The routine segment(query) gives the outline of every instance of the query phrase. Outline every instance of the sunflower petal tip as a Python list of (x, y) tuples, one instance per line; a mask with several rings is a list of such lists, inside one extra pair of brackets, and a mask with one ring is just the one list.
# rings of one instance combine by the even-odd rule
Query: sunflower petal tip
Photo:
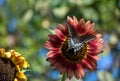
[(77, 19), (76, 16), (73, 16), (73, 19)]
[(85, 22), (84, 18), (82, 18), (79, 20), (79, 24), (80, 23), (84, 24)]
[(72, 18), (69, 16), (67, 16), (67, 23), (73, 22)]
[(91, 28), (95, 26), (95, 23), (92, 23), (91, 26)]
[(83, 21), (85, 19), (83, 18), (79, 19)]
[(68, 16), (67, 15), (67, 19), (70, 19), (72, 17)]
[(91, 21), (89, 20), (85, 23), (89, 25), (90, 25)]

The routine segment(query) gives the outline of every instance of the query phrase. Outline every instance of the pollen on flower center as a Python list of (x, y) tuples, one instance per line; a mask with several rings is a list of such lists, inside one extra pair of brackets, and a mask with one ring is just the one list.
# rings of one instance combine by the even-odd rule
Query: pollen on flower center
[(10, 60), (6, 58), (1, 58), (0, 56), (0, 81), (14, 81), (16, 71), (14, 63)]
[(87, 44), (85, 43), (81, 49), (82, 50), (75, 55), (74, 52), (74, 50), (69, 50), (68, 52), (67, 48), (68, 50), (68, 39), (66, 39), (66, 40), (62, 46), (61, 50), (62, 52), (62, 54), (68, 61), (73, 62), (79, 62), (84, 58), (85, 58), (87, 50)]

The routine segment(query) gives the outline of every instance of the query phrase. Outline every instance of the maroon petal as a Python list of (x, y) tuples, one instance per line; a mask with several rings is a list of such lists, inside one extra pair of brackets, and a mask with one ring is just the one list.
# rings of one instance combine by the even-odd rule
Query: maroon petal
[[(60, 39), (59, 39), (57, 35), (49, 35), (49, 40), (48, 41), (52, 44), (57, 45), (55, 46), (59, 45), (57, 46), (61, 45), (61, 42), (64, 42)], [(56, 42), (56, 40), (57, 40), (57, 41)]]
[(67, 18), (67, 22), (65, 23), (70, 24), (73, 26), (74, 26), (73, 19), (72, 18), (68, 16)]
[(65, 36), (60, 30), (56, 29), (54, 29), (55, 32), (58, 37), (63, 41), (65, 40)]
[[(59, 63), (61, 55), (60, 54), (56, 54), (52, 57), (47, 57), (47, 59), (46, 60), (50, 62), (51, 62), (51, 66), (54, 66), (55, 62), (56, 64), (58, 60)], [(59, 58), (58, 59), (58, 57), (59, 57)]]
[(73, 22), (75, 27), (78, 23), (78, 21), (76, 17), (74, 15), (73, 18)]
[(57, 39), (59, 42), (64, 42), (56, 35), (48, 35), (50, 39), (51, 40), (55, 42), (56, 42)]
[(104, 51), (99, 50), (101, 51), (97, 52), (87, 52), (87, 55), (95, 56), (98, 55)]
[(93, 55), (97, 55), (101, 53), (103, 51), (99, 50), (94, 51), (90, 50), (91, 51), (87, 52), (88, 54)]
[(46, 48), (50, 50), (60, 50), (59, 46), (58, 48), (57, 48), (52, 45), (51, 44), (48, 40), (45, 45)]
[(77, 31), (80, 35), (81, 34), (85, 26), (85, 22), (84, 19), (81, 19), (78, 24), (77, 27)]
[(56, 42), (50, 41), (48, 41), (52, 47), (56, 48), (60, 48), (61, 44)]
[[(48, 57), (47, 60), (48, 61), (52, 62), (51, 63), (51, 67), (52, 66), (56, 67), (54, 68), (60, 70), (66, 67), (65, 66), (64, 64), (66, 64), (66, 62), (64, 58), (63, 58), (61, 54), (56, 54), (52, 57)], [(64, 71), (65, 73), (65, 70)]]
[(68, 35), (68, 32), (67, 27), (63, 26), (65, 25), (59, 24), (58, 23), (57, 27), (64, 35)]
[(100, 46), (96, 45), (88, 45), (88, 49), (86, 50), (90, 51), (101, 50), (103, 46), (100, 44), (98, 45)]
[(87, 21), (83, 30), (81, 33), (83, 35), (84, 35), (89, 32), (90, 25), (90, 21)]
[(72, 78), (74, 74), (73, 69), (70, 68), (73, 66), (60, 55), (55, 55), (53, 59), (52, 57), (50, 61), (50, 58), (47, 60), (51, 62), (51, 66), (54, 66), (55, 69), (60, 70), (60, 73), (62, 73), (66, 72), (67, 74), (67, 76), (70, 80)]
[(82, 35), (88, 34), (92, 34), (96, 32), (96, 30), (93, 30), (95, 24), (94, 23), (90, 24), (90, 21), (87, 21), (86, 25), (85, 23), (85, 27), (83, 31)]
[(88, 61), (92, 62), (90, 63), (91, 65), (96, 67), (97, 65), (96, 60), (91, 57), (88, 55), (87, 57)]
[(82, 62), (83, 66), (91, 71), (95, 70), (97, 65), (96, 60), (88, 56), (85, 58), (87, 59), (83, 59)]
[(87, 55), (96, 60), (100, 60), (101, 58), (98, 56)]
[(84, 76), (84, 70), (82, 65), (78, 63), (76, 67), (75, 76), (77, 79), (85, 77)]
[(97, 38), (95, 39), (90, 41), (89, 43), (92, 44), (98, 44), (96, 43), (102, 44), (104, 42), (103, 38)]
[(67, 62), (65, 66), (66, 68), (67, 76), (70, 80), (73, 76), (74, 74), (74, 64), (70, 63), (72, 62)]
[(59, 51), (50, 51), (47, 53), (47, 57), (52, 57), (57, 54), (61, 54), (60, 53)]
[(91, 25), (90, 23), (89, 30), (88, 34), (92, 32), (94, 28), (95, 24), (96, 23), (92, 23)]

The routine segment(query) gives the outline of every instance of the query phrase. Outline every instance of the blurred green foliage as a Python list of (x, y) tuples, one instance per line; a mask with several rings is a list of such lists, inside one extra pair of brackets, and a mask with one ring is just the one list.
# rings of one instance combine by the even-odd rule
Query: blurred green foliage
[(79, 19), (84, 17), (86, 21), (90, 20), (96, 24), (95, 27), (102, 33), (110, 33), (114, 30), (117, 35), (120, 35), (120, 0), (3, 0), (4, 3), (0, 5), (0, 38), (1, 42), (0, 43), (0, 47), (7, 49), (14, 49), (18, 51), (26, 57), (26, 58), (29, 62), (31, 66), (30, 70), (30, 76), (27, 77), (31, 77), (30, 81), (54, 81), (52, 80), (54, 79), (50, 78), (47, 79), (48, 75), (46, 74), (50, 68), (49, 69), (49, 64), (45, 61), (46, 57), (41, 55), (44, 54), (46, 53), (40, 52), (39, 54), (39, 50), (43, 48), (45, 43), (48, 38), (48, 34), (50, 34), (49, 28), (50, 29), (52, 29), (56, 27), (57, 23), (61, 23), (64, 24), (68, 16), (72, 17), (75, 16)]

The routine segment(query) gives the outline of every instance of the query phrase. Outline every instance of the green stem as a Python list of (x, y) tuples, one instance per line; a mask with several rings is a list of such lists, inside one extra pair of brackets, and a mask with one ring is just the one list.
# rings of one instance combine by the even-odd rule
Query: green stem
[(61, 81), (65, 81), (67, 76), (66, 77), (66, 73), (63, 73)]

